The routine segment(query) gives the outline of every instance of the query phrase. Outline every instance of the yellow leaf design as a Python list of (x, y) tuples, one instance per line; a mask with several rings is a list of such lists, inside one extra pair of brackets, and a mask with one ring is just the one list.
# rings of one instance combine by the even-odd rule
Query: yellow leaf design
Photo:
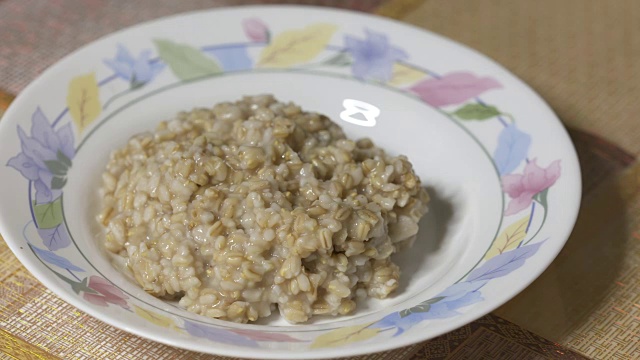
[(320, 24), (309, 25), (303, 29), (286, 31), (274, 37), (270, 45), (264, 48), (260, 55), (258, 66), (269, 67), (278, 67), (282, 68), (308, 61), (312, 59), (322, 52), (337, 29), (335, 25), (319, 23)]
[(173, 320), (166, 316), (155, 313), (139, 307), (135, 305), (133, 305), (135, 313), (146, 320), (156, 325), (166, 328), (170, 328), (174, 329), (179, 330), (174, 323)]
[(497, 237), (492, 246), (485, 256), (484, 259), (486, 260), (510, 250), (516, 248), (521, 241), (526, 237), (526, 229), (530, 219), (530, 215), (528, 215), (523, 218), (515, 222), (509, 226)]
[(399, 63), (395, 63), (393, 67), (392, 76), (389, 81), (389, 85), (396, 86), (413, 83), (425, 77), (427, 75), (421, 71)]
[(69, 84), (67, 98), (67, 105), (71, 116), (80, 133), (97, 118), (101, 112), (101, 105), (99, 97), (99, 88), (94, 73), (78, 76), (72, 79)]
[(311, 345), (312, 348), (336, 347), (372, 338), (377, 335), (380, 329), (374, 328), (372, 329), (368, 328), (372, 323), (367, 324), (341, 328), (332, 331), (317, 337)]

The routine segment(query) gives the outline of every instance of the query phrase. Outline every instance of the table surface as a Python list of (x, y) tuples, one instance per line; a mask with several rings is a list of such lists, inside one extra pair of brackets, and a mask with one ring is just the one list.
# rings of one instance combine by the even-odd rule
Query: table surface
[[(552, 106), (568, 129), (577, 149), (583, 173), (583, 204), (575, 229), (563, 250), (546, 272), (521, 294), (491, 314), (453, 332), (423, 343), (357, 359), (544, 359), (640, 359), (640, 167), (637, 160), (640, 150), (640, 39), (640, 2), (633, 0), (380, 0), (233, 1), (229, 0), (144, 0), (136, 2), (63, 0), (0, 0), (0, 115), (16, 95), (44, 69), (74, 49), (112, 31), (140, 22), (185, 11), (240, 4), (297, 3), (339, 7), (380, 14), (428, 29), (470, 46), (492, 57), (532, 86)], [(55, 296), (34, 278), (13, 255), (4, 242), (0, 243), (0, 359), (139, 359), (229, 359), (181, 350), (151, 342), (109, 326), (79, 311)]]

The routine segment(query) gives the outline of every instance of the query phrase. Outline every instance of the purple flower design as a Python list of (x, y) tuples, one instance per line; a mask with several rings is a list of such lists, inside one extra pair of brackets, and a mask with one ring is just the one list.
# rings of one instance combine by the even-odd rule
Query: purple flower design
[(225, 72), (230, 72), (251, 69), (253, 65), (246, 46), (238, 46), (236, 47), (213, 48), (204, 50), (205, 53), (214, 57), (222, 67)]
[(386, 35), (371, 30), (365, 29), (365, 39), (360, 39), (347, 35), (345, 36), (346, 50), (353, 57), (352, 72), (355, 77), (362, 79), (370, 79), (382, 81), (387, 81), (391, 79), (393, 66), (396, 61), (408, 59), (408, 54), (403, 50), (390, 44)]
[(67, 259), (60, 256), (51, 251), (41, 249), (33, 245), (29, 244), (31, 248), (38, 256), (42, 260), (46, 262), (67, 270), (72, 271), (84, 272), (83, 269), (73, 264)]
[(508, 124), (501, 132), (498, 138), (498, 144), (494, 153), (494, 160), (496, 167), (501, 175), (506, 175), (515, 170), (526, 157), (531, 143), (531, 136), (519, 130), (515, 124)]
[(26, 178), (34, 182), (37, 203), (49, 203), (60, 195), (67, 169), (71, 166), (71, 160), (75, 156), (73, 131), (70, 123), (55, 131), (39, 107), (32, 116), (32, 123), (30, 137), (20, 126), (16, 127), (21, 144), (21, 152), (9, 160), (7, 165), (16, 169)]
[(493, 279), (505, 276), (524, 265), (525, 261), (536, 253), (541, 245), (545, 242), (541, 242), (529, 245), (521, 246), (511, 251), (505, 252), (490, 259), (482, 265), (470, 272), (466, 281), (474, 283)]
[(440, 319), (447, 318), (460, 314), (456, 310), (463, 307), (482, 301), (483, 299), (479, 290), (486, 284), (486, 281), (477, 281), (473, 282), (463, 282), (455, 284), (446, 289), (433, 298), (410, 309), (390, 314), (371, 326), (373, 328), (396, 328), (395, 336), (399, 335), (421, 321), (432, 319)]
[(184, 325), (184, 329), (190, 334), (194, 336), (207, 339), (211, 341), (239, 346), (258, 347), (258, 343), (254, 340), (222, 328), (200, 324), (185, 319)]
[(536, 253), (543, 242), (522, 246), (494, 257), (469, 273), (465, 281), (451, 285), (434, 297), (411, 308), (390, 314), (370, 326), (372, 328), (385, 329), (395, 329), (395, 337), (422, 321), (448, 318), (460, 314), (457, 310), (484, 300), (479, 290), (490, 280), (504, 276), (523, 266), (525, 261)]
[(150, 60), (151, 50), (146, 50), (142, 51), (137, 58), (133, 57), (127, 48), (119, 43), (115, 59), (104, 59), (104, 63), (112, 69), (116, 74), (119, 77), (130, 82), (131, 88), (135, 89), (140, 87), (151, 81), (155, 76), (161, 72), (164, 66), (161, 62)]

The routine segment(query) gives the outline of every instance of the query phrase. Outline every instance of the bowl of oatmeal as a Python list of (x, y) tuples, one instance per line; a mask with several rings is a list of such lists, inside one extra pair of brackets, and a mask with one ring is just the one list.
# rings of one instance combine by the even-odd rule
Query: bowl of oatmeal
[(18, 97), (0, 122), (0, 233), (23, 264), (41, 282), (76, 309), (131, 333), (176, 347), (218, 355), (261, 358), (324, 358), (357, 355), (396, 348), (436, 337), (464, 325), (500, 306), (525, 288), (550, 264), (565, 242), (573, 226), (580, 201), (579, 167), (570, 138), (552, 111), (530, 88), (490, 59), (435, 34), (377, 17), (335, 10), (285, 6), (235, 8), (193, 13), (150, 22), (107, 36), (68, 56), (45, 72)]
[(178, 299), (179, 305), (196, 314), (237, 322), (255, 321), (277, 310), (289, 323), (304, 323), (313, 315), (346, 315), (355, 311), (357, 297), (386, 298), (399, 284), (400, 269), (389, 257), (399, 249), (410, 246), (416, 239), (419, 219), (427, 212), (428, 195), (406, 156), (390, 156), (369, 139), (349, 140), (337, 124), (324, 115), (305, 111), (293, 103), (280, 102), (267, 94), (180, 113), (174, 120), (161, 122), (154, 131), (134, 136), (124, 147), (113, 152), (102, 176), (103, 184), (100, 193), (103, 203), (98, 220), (105, 228), (105, 249), (126, 261), (126, 268), (147, 293), (163, 298)]

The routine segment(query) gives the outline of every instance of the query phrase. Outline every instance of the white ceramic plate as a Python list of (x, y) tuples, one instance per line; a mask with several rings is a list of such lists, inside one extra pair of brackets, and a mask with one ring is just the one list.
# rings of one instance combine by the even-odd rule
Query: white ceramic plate
[[(185, 14), (136, 26), (103, 38), (75, 52), (46, 71), (17, 98), (0, 123), (0, 181), (0, 231), (15, 254), (38, 279), (66, 301), (109, 324), (150, 339), (186, 349), (230, 356), (270, 358), (321, 358), (362, 354), (403, 346), (443, 334), (488, 313), (524, 289), (549, 265), (565, 243), (576, 218), (580, 200), (580, 173), (575, 151), (563, 127), (548, 106), (525, 84), (486, 57), (437, 35), (383, 18), (344, 11), (304, 7), (245, 7)], [(256, 324), (241, 325), (197, 316), (147, 294), (114, 269), (97, 244), (102, 240), (94, 219), (98, 205), (97, 188), (110, 151), (124, 144), (132, 134), (152, 129), (158, 121), (172, 117), (176, 112), (264, 92), (332, 117), (353, 137), (369, 137), (392, 153), (408, 155), (433, 198), (430, 212), (423, 220), (414, 250), (395, 255), (403, 272), (401, 286), (392, 298), (361, 303), (356, 313), (346, 317), (314, 319), (311, 324), (292, 326), (275, 317)]]

